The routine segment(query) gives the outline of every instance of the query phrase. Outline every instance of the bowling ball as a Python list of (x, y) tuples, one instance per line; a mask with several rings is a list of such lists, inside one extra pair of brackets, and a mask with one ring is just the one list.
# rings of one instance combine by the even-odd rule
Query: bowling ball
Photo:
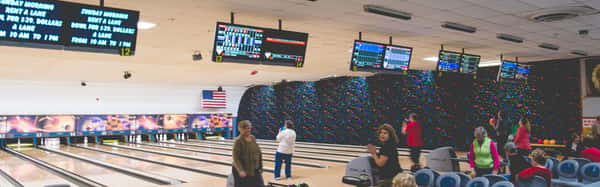
[(550, 144), (554, 145), (555, 143), (556, 145), (556, 140), (552, 139), (551, 141), (550, 139)]
[(259, 72), (256, 70), (253, 71), (249, 74), (254, 75), (255, 75)]
[(538, 139), (537, 143), (539, 144), (543, 144), (544, 142), (544, 140), (542, 139)]
[(543, 144), (549, 144), (549, 140), (547, 139), (546, 138), (543, 142)]

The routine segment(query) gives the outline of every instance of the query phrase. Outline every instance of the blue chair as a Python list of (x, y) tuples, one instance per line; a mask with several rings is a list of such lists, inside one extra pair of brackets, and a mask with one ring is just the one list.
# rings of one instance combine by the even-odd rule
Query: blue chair
[(587, 184), (595, 183), (600, 181), (600, 163), (589, 163), (580, 168), (580, 176), (582, 176), (582, 183)]
[[(584, 158), (574, 158), (573, 160), (577, 161), (579, 165), (580, 169), (579, 170), (584, 166), (589, 163), (593, 163), (589, 160)], [(580, 173), (579, 171), (578, 176), (579, 181), (583, 180), (583, 176), (581, 175), (581, 171)]]
[(440, 174), (433, 170), (429, 169), (421, 169), (414, 173), (414, 174), (416, 182), (418, 187), (434, 187), (435, 185), (436, 180), (440, 175)]
[(456, 173), (446, 173), (448, 174), (441, 175), (436, 181), (436, 187), (461, 187), (460, 184), (461, 184), (460, 180), (461, 180), (459, 175)]
[(466, 187), (490, 187), (489, 180), (487, 178), (483, 177), (476, 177), (469, 181), (466, 185)]
[(514, 184), (510, 183), (512, 182), (506, 181), (501, 181), (499, 182), (498, 182), (491, 186), (492, 187), (514, 187)]
[(528, 180), (517, 180), (516, 182), (516, 186), (521, 187), (546, 187), (548, 186), (548, 182), (550, 182), (551, 181), (547, 181), (542, 177), (538, 176), (534, 176), (532, 179)]
[(578, 181), (577, 175), (578, 175), (579, 164), (577, 161), (573, 160), (566, 160), (561, 162), (558, 166), (558, 179), (563, 180), (561, 181), (576, 182)]
[(579, 165), (577, 161), (573, 160), (566, 160), (561, 162), (558, 166), (558, 179), (554, 179), (551, 181), (552, 185), (552, 186), (563, 187), (574, 187), (583, 186), (583, 183), (579, 183), (578, 180), (578, 173)]
[(498, 175), (487, 174), (487, 175), (482, 176), (486, 178), (489, 180), (490, 186), (493, 186), (495, 183), (503, 181), (508, 181), (505, 177)]
[(596, 183), (587, 184), (582, 187), (596, 187), (600, 186), (600, 182), (594, 182)]
[(460, 186), (463, 187), (465, 187), (467, 183), (471, 180), (470, 176), (469, 176), (464, 173), (460, 172), (456, 172), (459, 176), (461, 180), (460, 182)]
[(550, 158), (548, 159), (547, 159), (545, 167), (549, 169), (552, 173), (552, 177), (554, 178), (558, 178), (558, 165), (561, 163), (555, 158)]
[(588, 159), (584, 158), (574, 158), (573, 160), (577, 161), (580, 167), (582, 167), (587, 164), (589, 163), (593, 163)]

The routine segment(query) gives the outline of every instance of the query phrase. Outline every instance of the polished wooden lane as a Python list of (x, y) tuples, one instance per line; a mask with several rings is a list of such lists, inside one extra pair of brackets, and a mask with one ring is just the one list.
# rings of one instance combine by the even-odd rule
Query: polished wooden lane
[[(43, 169), (38, 167), (32, 163), (5, 152), (1, 150), (0, 155), (0, 169), (12, 177), (25, 186), (40, 187), (48, 185), (59, 184), (65, 184), (75, 186), (75, 185), (68, 181)], [(7, 184), (5, 180), (1, 181), (0, 186), (13, 186), (9, 183)]]
[(156, 184), (131, 176), (109, 169), (85, 162), (76, 159), (45, 151), (38, 149), (22, 149), (17, 151), (41, 160), (66, 170), (77, 174), (106, 185), (111, 186), (153, 186)]
[(157, 175), (167, 177), (178, 179), (186, 182), (203, 181), (209, 179), (213, 179), (218, 177), (216, 177), (203, 174), (171, 167), (153, 163), (146, 162), (142, 161), (118, 156), (75, 147), (69, 146), (63, 146), (60, 150), (93, 159), (109, 163), (123, 167), (143, 171)]

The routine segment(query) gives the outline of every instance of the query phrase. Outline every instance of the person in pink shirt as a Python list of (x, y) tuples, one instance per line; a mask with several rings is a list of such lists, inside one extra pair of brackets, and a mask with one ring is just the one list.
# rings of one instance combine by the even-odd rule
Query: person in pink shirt
[(519, 151), (519, 154), (525, 156), (529, 155), (530, 150), (532, 149), (530, 145), (531, 126), (529, 120), (525, 119), (527, 118), (522, 118), (519, 122), (519, 127), (516, 135), (514, 141)]
[(475, 139), (470, 147), (469, 156), (469, 162), (472, 169), (473, 167), (476, 177), (482, 176), (488, 174), (497, 174), (500, 164), (500, 160), (496, 145), (487, 135), (485, 128), (480, 126), (475, 129)]

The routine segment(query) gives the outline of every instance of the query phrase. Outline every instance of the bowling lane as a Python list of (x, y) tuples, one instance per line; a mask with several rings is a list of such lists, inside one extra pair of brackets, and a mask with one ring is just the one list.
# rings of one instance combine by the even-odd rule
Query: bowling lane
[[(168, 156), (166, 156), (150, 153), (132, 150), (114, 147), (93, 144), (89, 144), (86, 146), (93, 148), (101, 149), (107, 151), (118, 153), (126, 154), (132, 156), (138, 157), (161, 162), (179, 165), (185, 166), (193, 168), (205, 170), (227, 175), (231, 172), (231, 166), (218, 165), (205, 162), (198, 161)], [(209, 155), (209, 157), (205, 157), (203, 158), (214, 160), (221, 160), (226, 159), (226, 157), (215, 155)], [(126, 144), (122, 146), (127, 146)]]
[[(297, 142), (295, 149), (300, 150), (307, 150), (312, 151), (327, 152), (347, 154), (365, 155), (366, 146), (362, 147), (358, 146), (352, 148), (328, 146), (326, 145), (310, 145), (302, 144)], [(230, 145), (234, 142), (230, 140), (216, 141), (212, 141), (192, 140), (188, 142), (198, 143), (202, 143), (207, 144), (212, 143), (216, 145), (215, 143), (222, 145)], [(258, 141), (258, 144), (262, 146), (275, 147), (275, 148), (279, 145), (274, 142)], [(408, 148), (398, 148), (398, 153), (402, 155), (408, 155), (409, 153)], [(421, 155), (427, 155), (429, 151), (424, 151)]]
[[(200, 147), (196, 147), (191, 144), (188, 145), (187, 142), (184, 144), (163, 144), (165, 145), (174, 147), (178, 147), (202, 151), (208, 151), (212, 152), (219, 153), (231, 154), (232, 150), (225, 150), (209, 148)], [(294, 155), (300, 155), (312, 157), (323, 158), (331, 158), (343, 160), (350, 160), (354, 158), (350, 157), (343, 157), (327, 155), (313, 154), (301, 154), (297, 153)], [(293, 161), (298, 161), (310, 163), (316, 163), (324, 165), (331, 165), (334, 163), (338, 163), (336, 162), (330, 162), (311, 159), (308, 159), (295, 157), (294, 156)], [(264, 157), (269, 158), (274, 158), (274, 155), (268, 155), (264, 153), (267, 153), (274, 154), (275, 152), (276, 151), (268, 150), (262, 150), (263, 154)], [(230, 145), (229, 149), (233, 148)]]
[[(9, 153), (2, 151), (0, 154), (0, 169), (25, 186), (40, 187), (48, 185), (65, 184), (72, 186), (76, 186), (68, 181), (42, 168), (37, 167), (37, 166), (30, 162), (19, 158)], [(9, 183), (4, 185), (4, 183), (9, 182), (2, 179), (2, 183), (0, 183), (0, 186), (13, 186)]]
[[(334, 155), (335, 156), (346, 157), (349, 159), (355, 158), (362, 155), (368, 155), (366, 152), (366, 146), (365, 148), (361, 153), (344, 151), (325, 150), (319, 149), (309, 149), (297, 147), (293, 149), (296, 150), (296, 154), (318, 154), (329, 155), (334, 154)], [(227, 143), (223, 144), (212, 144), (204, 142), (186, 142), (187, 144), (194, 145), (199, 145), (217, 147), (226, 147), (231, 148), (232, 144)], [(269, 150), (273, 152), (277, 151), (277, 146), (267, 145), (258, 143), (260, 144), (261, 149), (265, 150)], [(307, 151), (311, 153), (309, 153), (303, 152), (301, 151)], [(340, 155), (335, 155), (335, 154), (342, 154)]]
[(146, 172), (166, 177), (174, 178), (188, 182), (199, 181), (205, 180), (211, 178), (216, 178), (210, 176), (194, 172), (170, 167), (152, 163), (122, 157), (94, 151), (75, 147), (66, 146), (59, 149), (62, 151), (68, 152), (89, 158), (109, 163), (128, 168)]
[[(168, 156), (164, 156), (155, 154), (132, 150), (114, 147), (92, 144), (88, 144), (89, 147), (100, 149), (113, 152), (126, 154), (147, 159), (168, 163), (173, 164), (181, 165), (185, 166), (204, 170), (227, 175), (231, 173), (231, 166), (220, 165), (198, 161), (179, 158)], [(208, 154), (205, 158), (213, 160), (223, 160), (232, 159), (229, 157), (222, 156), (216, 155), (212, 155)], [(140, 145), (126, 145), (122, 144), (122, 146), (129, 146), (151, 150), (150, 145), (145, 147)], [(273, 178), (272, 173), (264, 172), (263, 175), (265, 179), (269, 178)], [(178, 153), (171, 149), (166, 149), (161, 151), (167, 151), (171, 153)], [(193, 155), (192, 152), (184, 152), (181, 154), (188, 155)]]
[[(215, 160), (225, 161), (229, 163), (232, 163), (232, 157), (210, 154), (194, 152), (189, 151), (172, 149), (168, 148), (163, 148), (151, 146), (136, 144), (123, 145), (124, 146), (128, 146), (150, 150), (159, 151), (178, 154), (206, 159)], [(264, 161), (263, 164), (264, 167), (269, 167), (273, 168), (274, 166), (273, 162), (268, 162)], [(170, 144), (166, 144), (167, 146)]]
[(25, 154), (46, 162), (53, 165), (85, 177), (105, 185), (112, 186), (155, 186), (156, 184), (131, 176), (109, 169), (105, 168), (89, 163), (72, 158), (49, 152), (38, 149), (23, 149), (18, 151)]

